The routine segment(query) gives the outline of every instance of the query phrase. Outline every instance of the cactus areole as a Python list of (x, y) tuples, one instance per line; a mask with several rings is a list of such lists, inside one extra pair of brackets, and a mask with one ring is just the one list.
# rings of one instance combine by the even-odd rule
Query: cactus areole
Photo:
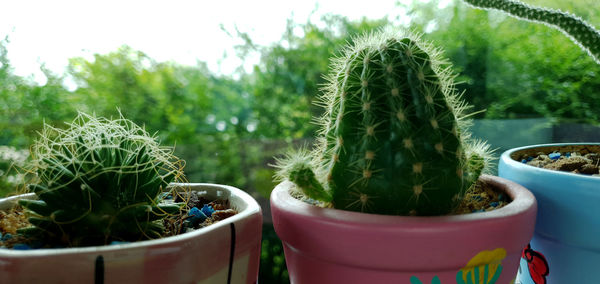
[(449, 68), (439, 57), (440, 51), (410, 32), (392, 29), (388, 29), (354, 39), (354, 45), (345, 48), (342, 56), (332, 60), (332, 67), (321, 100), (326, 110), (320, 121), (322, 126), (318, 146), (311, 154), (304, 151), (290, 154), (278, 163), (280, 177), (289, 179), (309, 197), (332, 203), (335, 208), (362, 212), (395, 215), (442, 215), (450, 213), (457, 205), (466, 191), (477, 179), (484, 167), (487, 157), (485, 144), (471, 140), (466, 130), (467, 122), (462, 114), (467, 106), (455, 91), (452, 74)]

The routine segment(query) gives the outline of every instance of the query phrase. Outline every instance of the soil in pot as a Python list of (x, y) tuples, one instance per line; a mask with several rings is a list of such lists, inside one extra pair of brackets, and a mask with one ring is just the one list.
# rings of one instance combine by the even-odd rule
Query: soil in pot
[(510, 197), (505, 193), (500, 191), (486, 183), (479, 180), (472, 188), (468, 190), (465, 196), (460, 204), (450, 215), (466, 214), (480, 212), (485, 212), (501, 208), (511, 202)]
[(545, 169), (569, 172), (578, 174), (582, 174), (594, 176), (600, 176), (600, 149), (585, 147), (578, 149), (573, 149), (573, 151), (559, 149), (562, 151), (556, 150), (543, 152), (539, 151), (535, 153), (523, 153), (515, 158), (525, 164)]
[[(186, 204), (180, 212), (181, 213), (169, 216), (162, 220), (165, 230), (162, 237), (169, 237), (205, 227), (230, 217), (238, 213), (235, 209), (231, 208), (229, 200), (209, 200), (202, 195), (202, 192), (192, 191), (188, 193), (178, 194), (174, 197), (171, 195), (165, 197), (166, 202), (185, 202)], [(0, 211), (0, 249), (13, 249), (22, 250), (44, 248), (61, 248), (65, 245), (49, 243), (44, 240), (28, 239), (17, 233), (17, 229), (29, 227), (31, 224), (28, 222), (27, 217), (21, 206), (17, 206), (9, 210)], [(110, 244), (124, 243), (115, 241)]]
[[(490, 211), (501, 208), (510, 203), (511, 199), (507, 194), (498, 190), (486, 183), (479, 180), (476, 184), (467, 191), (462, 201), (456, 209), (448, 215), (456, 215)], [(314, 205), (322, 207), (330, 207), (330, 204), (328, 204), (305, 197), (300, 191), (294, 187), (290, 194), (295, 198)]]
[(230, 207), (229, 200), (209, 200), (196, 191), (191, 191), (188, 196), (183, 196), (179, 195), (174, 198), (175, 203), (186, 202), (187, 206), (184, 208), (192, 208), (188, 210), (182, 210), (181, 214), (172, 216), (164, 219), (163, 222), (166, 229), (165, 237), (166, 236), (176, 235), (205, 227), (234, 215), (238, 212)]

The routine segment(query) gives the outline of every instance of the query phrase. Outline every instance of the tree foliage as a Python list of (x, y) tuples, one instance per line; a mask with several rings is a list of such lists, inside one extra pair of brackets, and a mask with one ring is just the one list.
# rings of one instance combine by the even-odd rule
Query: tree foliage
[(41, 70), (48, 80), (44, 86), (37, 85), (29, 78), (23, 78), (14, 74), (13, 68), (8, 58), (8, 53), (6, 45), (10, 41), (6, 38), (0, 42), (0, 145), (8, 145), (23, 148), (31, 141), (30, 137), (34, 136), (37, 130), (41, 129), (43, 122), (56, 123), (75, 113), (70, 103), (70, 97), (67, 90), (62, 85), (62, 78), (54, 74), (42, 65)]
[[(272, 188), (270, 163), (272, 157), (289, 145), (313, 136), (316, 129), (310, 118), (321, 115), (321, 108), (315, 105), (315, 98), (324, 82), (331, 56), (340, 52), (339, 48), (361, 33), (372, 31), (386, 25), (401, 25), (399, 21), (383, 19), (351, 21), (342, 16), (328, 15), (319, 20), (299, 24), (289, 21), (280, 41), (267, 46), (257, 45), (247, 34), (239, 33), (245, 44), (239, 47), (239, 56), (255, 53), (260, 54), (260, 62), (250, 71), (227, 76), (213, 74), (202, 62), (192, 66), (184, 66), (171, 62), (158, 62), (141, 52), (126, 46), (107, 54), (97, 54), (92, 58), (72, 58), (65, 74), (58, 75), (41, 66), (47, 82), (40, 86), (30, 79), (15, 75), (7, 54), (7, 39), (0, 41), (0, 144), (26, 149), (45, 122), (60, 126), (62, 122), (72, 120), (78, 110), (108, 117), (118, 115), (118, 109), (128, 118), (156, 133), (165, 145), (175, 145), (177, 155), (187, 160), (186, 174), (191, 181), (228, 183), (248, 190), (268, 191)], [(403, 5), (408, 12), (409, 28), (424, 33), (424, 38), (443, 48), (458, 75), (459, 87), (467, 101), (475, 105), (475, 110), (487, 110), (478, 117), (496, 118), (548, 117), (563, 120), (578, 120), (596, 124), (600, 121), (600, 67), (561, 33), (545, 26), (521, 21), (496, 13), (472, 9), (458, 0), (450, 1), (445, 7), (435, 0), (426, 1), (414, 0)], [(531, 0), (531, 3), (572, 11), (596, 26), (600, 24), (599, 9), (592, 9), (595, 0), (568, 1)], [(71, 77), (77, 84), (77, 90), (66, 89), (63, 80)]]
[[(461, 1), (450, 2), (446, 8), (438, 8), (438, 1), (420, 2), (416, 0), (407, 5), (413, 24), (419, 29), (423, 30), (427, 27), (433, 27), (426, 36), (445, 49), (448, 56), (459, 73), (458, 79), (465, 83), (459, 86), (465, 93), (465, 98), (474, 104), (476, 110), (488, 110), (479, 117), (503, 119), (502, 118), (545, 117), (561, 120), (574, 120), (595, 124), (600, 121), (600, 114), (596, 110), (600, 108), (600, 67), (584, 52), (562, 33), (544, 25), (522, 21), (509, 17), (499, 12), (486, 12), (469, 7)], [(588, 9), (594, 6), (591, 0), (569, 1), (554, 1), (530, 1), (534, 4), (570, 11), (581, 16), (596, 26), (600, 23), (599, 9)]]
[(250, 41), (240, 49), (244, 50), (253, 49), (261, 53), (261, 61), (247, 78), (250, 82), (250, 92), (252, 96), (252, 106), (253, 112), (258, 122), (258, 132), (262, 137), (296, 139), (304, 137), (312, 137), (316, 127), (311, 121), (311, 117), (319, 114), (321, 110), (315, 103), (315, 98), (324, 82), (323, 75), (327, 73), (329, 61), (333, 54), (339, 53), (342, 46), (353, 38), (364, 32), (368, 32), (388, 24), (387, 20), (380, 20), (374, 21), (365, 19), (353, 22), (342, 16), (327, 15), (322, 18), (322, 22), (316, 23), (308, 21), (305, 25), (298, 25), (288, 22), (287, 29), (280, 42), (267, 47), (258, 47)]

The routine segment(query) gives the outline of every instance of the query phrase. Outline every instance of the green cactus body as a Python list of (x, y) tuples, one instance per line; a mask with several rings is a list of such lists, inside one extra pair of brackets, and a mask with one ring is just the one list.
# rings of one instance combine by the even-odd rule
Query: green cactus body
[[(441, 67), (437, 50), (411, 33), (387, 30), (354, 40), (355, 45), (347, 49), (342, 57), (335, 60), (322, 101), (326, 108), (326, 112), (322, 119), (320, 146), (314, 153), (317, 174), (329, 190), (335, 208), (372, 213), (398, 215), (440, 215), (449, 213), (458, 203), (466, 190), (476, 180), (484, 165), (483, 155), (474, 155), (460, 117), (464, 107), (454, 89), (449, 69)], [(301, 184), (289, 175), (292, 166), (281, 166), (283, 172), (302, 189)], [(297, 164), (299, 159), (287, 159), (292, 161)]]
[(30, 185), (30, 189), (38, 195), (38, 200), (21, 200), (20, 204), (29, 210), (32, 215), (29, 220), (34, 226), (20, 231), (23, 233), (51, 238), (70, 246), (97, 245), (113, 241), (132, 241), (143, 239), (160, 237), (163, 229), (160, 219), (179, 210), (179, 206), (161, 204), (161, 194), (168, 184), (182, 174), (182, 164), (172, 154), (172, 150), (160, 147), (153, 137), (129, 120), (124, 119), (110, 120), (81, 114), (66, 130), (57, 129), (46, 125), (40, 139), (32, 146), (32, 155), (39, 180), (37, 184)]
[(432, 215), (449, 212), (468, 185), (463, 180), (462, 167), (465, 162), (465, 155), (460, 146), (456, 118), (444, 92), (448, 90), (448, 78), (440, 77), (426, 51), (413, 38), (390, 38), (383, 37), (371, 39), (349, 51), (344, 60), (337, 63), (329, 91), (330, 111), (329, 124), (325, 133), (327, 158), (325, 162), (330, 171), (329, 187), (332, 191), (335, 207), (364, 211), (374, 210), (384, 214), (422, 214)]
[(536, 22), (541, 22), (552, 26), (562, 31), (579, 45), (582, 49), (586, 50), (595, 61), (600, 64), (600, 32), (592, 26), (578, 17), (558, 10), (547, 9), (535, 7), (526, 4), (519, 1), (507, 0), (463, 0), (467, 3), (479, 8), (500, 10), (509, 14), (515, 17)]

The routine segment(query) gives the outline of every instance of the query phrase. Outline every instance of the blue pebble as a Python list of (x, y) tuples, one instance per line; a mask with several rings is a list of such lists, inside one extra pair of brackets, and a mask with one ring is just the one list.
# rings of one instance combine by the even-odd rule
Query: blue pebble
[(130, 242), (122, 241), (113, 241), (109, 244), (112, 245), (118, 245), (123, 244), (127, 244)]
[(32, 249), (29, 245), (25, 244), (15, 244), (13, 247), (14, 250), (30, 250)]
[(524, 159), (520, 162), (523, 163), (527, 163), (527, 160)]
[(561, 155), (560, 153), (551, 153), (548, 155), (550, 159), (555, 160), (559, 159)]
[(493, 207), (496, 207), (500, 204), (497, 202), (492, 202), (489, 204)]
[(205, 215), (201, 210), (196, 207), (194, 207), (190, 209), (188, 213), (188, 216), (201, 217), (204, 215), (205, 217)]
[(498, 196), (498, 200), (503, 201), (505, 200), (505, 197), (501, 192)]
[(208, 217), (209, 217), (216, 211), (211, 207), (213, 206), (209, 206), (205, 204), (204, 204), (203, 208), (201, 210), (204, 215)]
[(530, 156), (530, 157), (527, 158), (527, 161), (532, 161), (534, 158)]
[(191, 217), (190, 219), (195, 222), (200, 222), (204, 221), (207, 217), (201, 210), (196, 207), (194, 207), (188, 212), (188, 216), (192, 216)]
[(11, 239), (12, 239), (12, 235), (10, 233), (6, 233), (2, 238), (3, 242), (4, 241)]
[(572, 153), (568, 152), (564, 155), (568, 158), (572, 155), (570, 154)]

